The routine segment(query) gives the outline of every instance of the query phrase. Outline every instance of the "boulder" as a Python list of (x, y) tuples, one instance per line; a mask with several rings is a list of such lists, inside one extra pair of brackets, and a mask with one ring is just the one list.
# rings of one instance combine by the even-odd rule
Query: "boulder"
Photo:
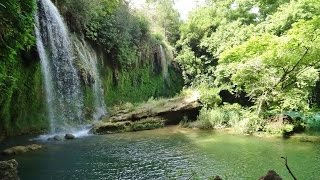
[(69, 140), (77, 138), (72, 134), (66, 134), (65, 137), (65, 139)]
[(3, 154), (6, 155), (16, 155), (24, 153), (31, 151), (38, 150), (36, 149), (41, 149), (42, 147), (41, 145), (35, 144), (31, 144), (33, 145), (21, 146), (17, 146), (10, 148), (7, 149), (3, 151)]
[(13, 160), (5, 161), (0, 161), (0, 179), (3, 180), (19, 180), (18, 174), (17, 170), (18, 164), (16, 160), (12, 159)]

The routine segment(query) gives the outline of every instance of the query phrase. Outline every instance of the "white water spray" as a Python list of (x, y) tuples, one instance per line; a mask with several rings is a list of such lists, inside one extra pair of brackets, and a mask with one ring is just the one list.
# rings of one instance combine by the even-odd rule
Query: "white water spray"
[(35, 28), (37, 39), (37, 46), (41, 62), (47, 101), (47, 107), (50, 121), (51, 133), (67, 132), (70, 128), (83, 124), (83, 95), (81, 91), (81, 88), (77, 70), (74, 66), (71, 42), (67, 30), (57, 9), (50, 0), (38, 0), (38, 11), (36, 17), (36, 28)]
[(164, 79), (167, 79), (168, 75), (168, 64), (166, 56), (166, 54), (162, 45), (160, 45), (160, 56), (161, 62), (162, 72)]
[[(93, 107), (94, 111), (93, 114), (93, 118), (94, 120), (98, 120), (102, 117), (106, 115), (106, 106), (104, 100), (104, 91), (102, 87), (102, 84), (98, 68), (99, 59), (96, 53), (92, 47), (83, 39), (79, 39), (75, 37), (75, 41), (74, 45), (80, 61), (82, 67), (86, 73), (87, 79), (93, 79), (94, 82), (91, 82), (91, 87), (93, 91), (94, 98)], [(92, 78), (88, 78), (89, 75)]]

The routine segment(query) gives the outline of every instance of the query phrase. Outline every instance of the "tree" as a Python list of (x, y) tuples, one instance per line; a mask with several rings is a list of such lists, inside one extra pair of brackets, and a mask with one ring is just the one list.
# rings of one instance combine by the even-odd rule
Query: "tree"
[(145, 16), (149, 16), (151, 21), (152, 25), (154, 28), (153, 30), (162, 34), (168, 42), (173, 46), (180, 37), (180, 35), (179, 28), (182, 22), (180, 18), (179, 12), (175, 9), (174, 8), (174, 1), (172, 0), (147, 0), (147, 6), (144, 8), (145, 12)]
[(222, 53), (219, 62), (216, 72), (216, 86), (223, 86), (231, 91), (238, 92), (244, 91), (255, 103), (256, 112), (259, 114), (268, 110), (278, 113), (291, 110), (304, 111), (309, 108), (309, 100), (312, 90), (315, 86), (319, 78), (319, 68), (320, 62), (317, 57), (320, 55), (319, 40), (320, 31), (318, 29), (320, 21), (319, 17), (316, 17), (311, 20), (307, 21), (302, 20), (294, 24), (292, 29), (289, 30), (287, 34), (280, 37), (266, 34), (261, 36), (257, 36), (252, 38), (243, 44), (226, 51)]

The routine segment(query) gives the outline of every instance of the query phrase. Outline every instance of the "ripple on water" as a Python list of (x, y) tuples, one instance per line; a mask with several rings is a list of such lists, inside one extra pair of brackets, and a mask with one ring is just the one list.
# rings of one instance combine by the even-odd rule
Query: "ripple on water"
[(256, 179), (260, 177), (270, 169), (274, 169), (286, 179), (290, 177), (280, 157), (287, 155), (289, 159), (290, 166), (300, 179), (318, 179), (320, 170), (320, 148), (318, 144), (294, 142), (277, 139), (263, 139), (251, 137), (216, 134), (193, 131), (184, 132), (172, 131), (172, 129), (164, 129), (160, 130), (101, 136), (92, 136), (71, 141), (66, 141), (56, 144), (47, 144), (47, 148), (38, 152), (19, 156), (17, 158), (19, 162), (19, 171), (22, 179), (34, 179), (35, 177), (39, 179), (166, 179), (174, 177), (181, 179), (188, 179), (195, 170), (201, 178), (215, 175), (219, 175), (227, 179)]

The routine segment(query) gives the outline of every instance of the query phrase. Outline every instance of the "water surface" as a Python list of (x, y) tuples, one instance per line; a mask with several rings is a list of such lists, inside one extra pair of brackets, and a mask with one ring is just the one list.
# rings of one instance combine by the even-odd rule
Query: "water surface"
[(276, 170), (284, 179), (291, 179), (280, 156), (288, 156), (289, 164), (292, 170), (299, 179), (319, 179), (320, 171), (320, 144), (302, 142), (291, 140), (274, 139), (272, 138), (266, 139), (247, 136), (239, 136), (194, 130), (181, 129), (174, 127), (157, 130), (100, 136), (92, 136), (74, 140), (68, 141), (49, 143), (45, 143), (45, 148), (41, 150), (18, 156), (16, 158), (19, 163), (19, 174), (22, 179), (123, 179), (189, 179), (195, 171), (198, 174), (193, 176), (202, 179), (215, 175), (219, 175), (225, 179), (257, 179), (266, 173), (270, 169)]

